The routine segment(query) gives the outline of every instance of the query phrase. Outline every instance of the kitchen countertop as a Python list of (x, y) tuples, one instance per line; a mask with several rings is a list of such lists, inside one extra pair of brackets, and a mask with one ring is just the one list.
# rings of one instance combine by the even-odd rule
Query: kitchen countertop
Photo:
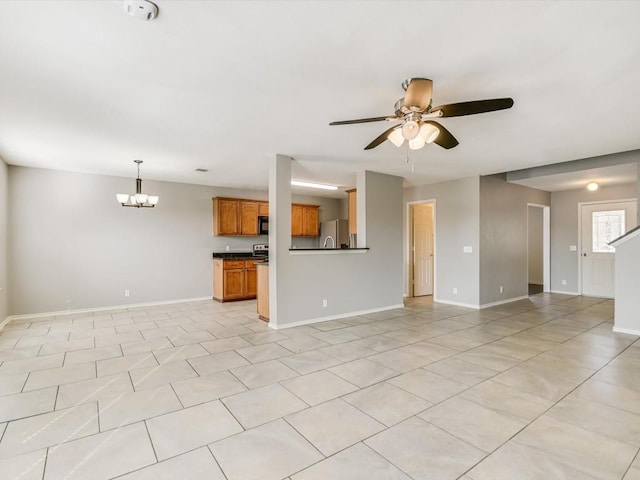
[(255, 256), (250, 252), (213, 252), (213, 258), (224, 259), (245, 259), (249, 260), (265, 258), (260, 256)]
[(368, 249), (370, 248), (367, 247), (363, 248), (293, 248), (289, 249), (290, 252), (301, 251), (342, 251), (346, 252), (360, 250), (370, 250)]

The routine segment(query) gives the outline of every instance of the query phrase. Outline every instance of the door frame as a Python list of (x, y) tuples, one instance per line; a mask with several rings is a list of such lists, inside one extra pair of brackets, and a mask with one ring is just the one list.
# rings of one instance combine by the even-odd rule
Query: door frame
[(613, 199), (594, 201), (578, 202), (578, 243), (577, 247), (578, 259), (578, 295), (583, 295), (582, 274), (582, 208), (583, 206), (603, 204), (612, 204), (626, 202), (636, 202), (636, 209), (638, 209), (638, 198), (624, 198), (622, 199)]
[[(543, 292), (546, 293), (551, 292), (551, 268), (550, 229), (550, 206), (541, 204), (527, 203), (527, 235), (528, 233), (529, 207), (543, 208)], [(528, 283), (528, 253), (529, 249), (528, 240), (528, 234), (527, 237), (527, 285)]]
[(414, 297), (413, 278), (413, 213), (412, 206), (420, 204), (431, 204), (433, 211), (432, 219), (433, 223), (433, 252), (434, 257), (433, 268), (433, 292), (432, 297), (435, 302), (436, 300), (437, 270), (437, 219), (436, 198), (406, 202), (406, 216), (407, 220), (406, 225), (406, 251), (405, 255), (406, 275), (406, 283), (407, 287), (405, 295), (408, 297)]

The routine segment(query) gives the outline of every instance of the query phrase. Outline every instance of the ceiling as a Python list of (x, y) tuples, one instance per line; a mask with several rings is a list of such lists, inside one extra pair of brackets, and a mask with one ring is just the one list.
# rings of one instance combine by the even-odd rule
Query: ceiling
[(635, 162), (599, 168), (594, 168), (571, 172), (540, 176), (517, 180), (509, 180), (510, 183), (514, 183), (551, 192), (584, 188), (590, 183), (594, 182), (603, 187), (634, 182), (637, 181), (638, 168)]
[[(630, 150), (639, 149), (640, 73), (640, 1), (403, 2), (399, 1), (157, 1), (159, 17), (149, 23), (126, 15), (122, 1), (1, 1), (0, 10), (0, 155), (8, 164), (125, 176), (135, 175), (134, 159), (143, 159), (142, 178), (233, 187), (267, 189), (269, 160), (277, 153), (294, 156), (293, 177), (353, 187), (357, 172), (365, 169), (402, 176), (407, 186), (500, 172)], [(516, 102), (511, 110), (440, 120), (461, 142), (450, 151), (431, 145), (410, 154), (388, 142), (369, 152), (362, 148), (389, 126), (386, 122), (329, 127), (330, 121), (392, 114), (394, 102), (403, 95), (400, 83), (409, 77), (428, 77), (434, 81), (434, 104), (511, 96)]]

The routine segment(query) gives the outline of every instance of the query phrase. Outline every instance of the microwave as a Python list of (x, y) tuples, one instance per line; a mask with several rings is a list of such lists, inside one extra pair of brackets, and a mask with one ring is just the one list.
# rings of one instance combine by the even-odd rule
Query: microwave
[(267, 216), (258, 216), (258, 231), (259, 235), (268, 235), (269, 231), (269, 217)]

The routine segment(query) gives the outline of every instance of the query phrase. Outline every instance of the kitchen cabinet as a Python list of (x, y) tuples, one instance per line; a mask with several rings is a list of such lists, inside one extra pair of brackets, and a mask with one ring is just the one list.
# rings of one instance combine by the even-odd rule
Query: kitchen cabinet
[(257, 271), (257, 310), (258, 316), (261, 320), (268, 321), (269, 319), (269, 268), (268, 264), (258, 264)]
[(258, 236), (258, 221), (259, 203), (266, 203), (253, 200), (249, 200), (229, 198), (216, 197), (212, 199), (213, 203), (213, 234), (221, 236)]
[(221, 302), (256, 298), (257, 288), (257, 278), (256, 263), (262, 262), (262, 260), (231, 259), (214, 259), (213, 284), (213, 298)]
[(303, 236), (303, 209), (302, 205), (292, 205), (291, 212), (291, 236)]
[(292, 204), (291, 214), (292, 236), (297, 237), (319, 237), (319, 206), (315, 205), (296, 204)]
[[(219, 236), (259, 236), (259, 227), (258, 216), (269, 216), (269, 202), (243, 199), (215, 197), (213, 201), (213, 234)], [(295, 237), (319, 237), (319, 205), (292, 204), (291, 211), (291, 235)]]
[(357, 234), (357, 189), (345, 190), (348, 195), (348, 226), (349, 234)]
[(239, 202), (240, 206), (240, 235), (258, 236), (258, 202), (246, 201), (242, 200)]
[(213, 198), (213, 223), (214, 235), (238, 235), (240, 231), (239, 206), (239, 201), (236, 199)]

